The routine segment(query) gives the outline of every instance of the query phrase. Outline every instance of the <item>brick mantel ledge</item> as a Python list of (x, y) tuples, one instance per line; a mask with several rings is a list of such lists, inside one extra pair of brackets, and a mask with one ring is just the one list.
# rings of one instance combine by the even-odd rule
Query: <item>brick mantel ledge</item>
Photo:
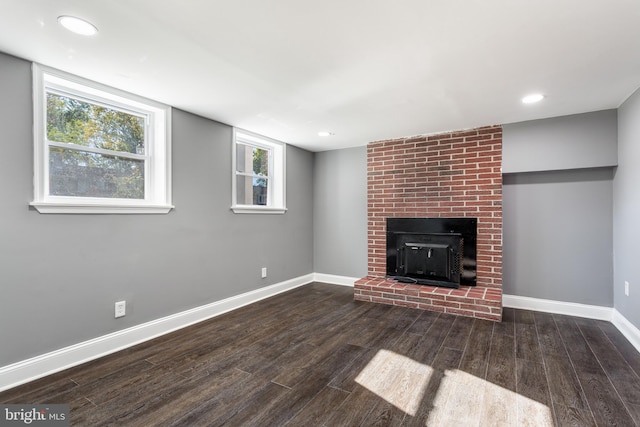
[(501, 321), (502, 305), (502, 289), (468, 286), (464, 286), (457, 289), (402, 283), (393, 279), (376, 277), (365, 277), (355, 282), (355, 289), (354, 296), (355, 300), (381, 303), (419, 309), (422, 309), (496, 321)]

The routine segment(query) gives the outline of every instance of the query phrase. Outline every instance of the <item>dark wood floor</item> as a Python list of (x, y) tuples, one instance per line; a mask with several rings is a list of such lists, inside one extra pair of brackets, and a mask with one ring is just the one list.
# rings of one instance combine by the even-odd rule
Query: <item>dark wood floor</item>
[(69, 403), (72, 425), (165, 426), (360, 426), (389, 425), (428, 426), (552, 426), (636, 426), (640, 424), (640, 355), (610, 323), (506, 308), (503, 323), (499, 323), (354, 301), (351, 288), (314, 283), (49, 377), (0, 393), (0, 403)]

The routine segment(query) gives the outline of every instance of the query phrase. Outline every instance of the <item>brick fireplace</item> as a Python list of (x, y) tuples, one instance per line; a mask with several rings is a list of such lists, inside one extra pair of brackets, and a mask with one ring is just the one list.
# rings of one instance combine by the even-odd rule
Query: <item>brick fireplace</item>
[[(368, 275), (355, 283), (355, 299), (365, 301), (430, 310), (497, 321), (501, 321), (502, 279), (502, 126), (491, 126), (471, 130), (374, 142), (369, 144), (367, 150), (368, 180)], [(391, 218), (477, 218), (476, 286), (462, 286), (458, 289), (403, 283), (386, 277), (386, 219)]]

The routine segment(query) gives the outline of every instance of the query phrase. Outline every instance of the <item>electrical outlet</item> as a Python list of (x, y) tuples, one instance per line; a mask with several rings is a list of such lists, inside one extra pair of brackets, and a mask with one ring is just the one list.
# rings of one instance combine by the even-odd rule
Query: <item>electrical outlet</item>
[(261, 276), (262, 278), (266, 278), (267, 276), (267, 268), (265, 267), (264, 266), (261, 270)]
[(115, 318), (124, 317), (126, 313), (126, 301), (120, 301), (115, 303)]
[(629, 286), (630, 286), (628, 281), (625, 281), (624, 284), (625, 285), (624, 290), (626, 296), (629, 296)]

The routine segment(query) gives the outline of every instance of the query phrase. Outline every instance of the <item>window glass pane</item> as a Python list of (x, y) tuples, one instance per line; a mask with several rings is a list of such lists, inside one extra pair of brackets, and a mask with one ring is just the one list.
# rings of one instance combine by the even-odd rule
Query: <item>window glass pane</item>
[(269, 172), (268, 168), (269, 164), (269, 150), (256, 147), (239, 143), (236, 143), (236, 171), (243, 173), (248, 173), (256, 175), (263, 175), (267, 176)]
[(237, 175), (236, 198), (238, 204), (247, 205), (257, 205), (266, 206), (268, 203), (268, 178), (259, 178), (241, 175)]
[(144, 161), (128, 159), (54, 147), (50, 147), (49, 166), (49, 194), (55, 196), (94, 197), (136, 199), (144, 199)]
[(116, 151), (144, 154), (145, 132), (145, 118), (82, 101), (69, 97), (51, 93), (47, 93), (47, 111), (46, 126), (47, 138), (51, 141), (62, 142)]
[(243, 144), (237, 143), (236, 146), (236, 171), (243, 173), (248, 173), (251, 169), (251, 165), (252, 147)]
[(269, 150), (253, 147), (253, 173), (256, 175), (262, 175), (266, 176), (269, 175), (268, 164), (269, 166)]

